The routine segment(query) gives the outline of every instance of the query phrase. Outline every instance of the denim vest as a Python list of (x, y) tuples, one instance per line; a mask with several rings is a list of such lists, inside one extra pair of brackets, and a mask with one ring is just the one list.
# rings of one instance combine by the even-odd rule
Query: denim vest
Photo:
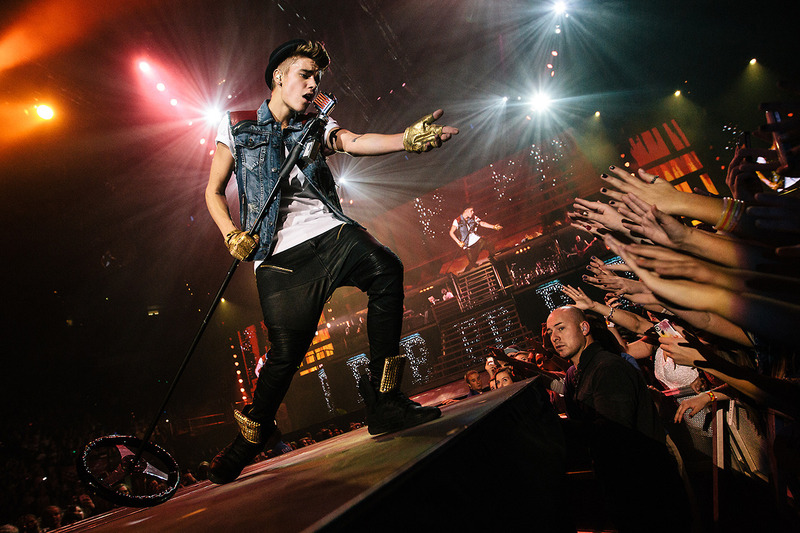
[[(240, 202), (241, 227), (250, 231), (270, 193), (277, 184), (280, 167), (285, 158), (284, 145), (291, 151), (300, 139), (304, 126), (311, 117), (307, 115), (292, 117), (288, 126), (282, 130), (280, 123), (276, 122), (269, 109), (267, 99), (258, 110), (254, 119), (243, 120), (231, 125), (234, 143), (235, 172)], [(297, 162), (309, 183), (310, 188), (331, 211), (335, 217), (347, 223), (358, 225), (355, 221), (343, 214), (332, 174), (321, 151), (315, 161), (303, 167), (303, 161)], [(270, 254), (276, 229), (281, 195), (279, 188), (259, 228), (259, 247), (253, 259), (262, 261)]]
[(465, 219), (461, 214), (458, 219), (458, 228), (459, 240), (463, 242), (467, 242), (467, 239), (470, 233), (475, 233), (478, 226), (477, 220), (473, 217), (469, 219)]

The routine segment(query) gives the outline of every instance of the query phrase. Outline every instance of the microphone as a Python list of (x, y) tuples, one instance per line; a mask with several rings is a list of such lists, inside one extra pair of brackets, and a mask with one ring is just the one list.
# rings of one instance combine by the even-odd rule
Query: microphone
[(332, 94), (328, 94), (320, 92), (313, 101), (313, 104), (318, 108), (319, 112), (318, 117), (327, 120), (327, 116), (336, 104), (338, 100)]
[(309, 127), (309, 137), (304, 146), (303, 151), (300, 157), (306, 165), (313, 162), (318, 156), (321, 144), (321, 136), (324, 131), (324, 127), (327, 123), (328, 115), (336, 104), (337, 101), (334, 95), (320, 92), (313, 100), (313, 104), (319, 111), (313, 122)]

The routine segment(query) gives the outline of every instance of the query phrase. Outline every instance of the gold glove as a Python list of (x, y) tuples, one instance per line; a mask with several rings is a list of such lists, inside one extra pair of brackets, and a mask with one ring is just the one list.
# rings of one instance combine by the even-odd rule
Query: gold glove
[(245, 260), (252, 255), (258, 244), (258, 235), (252, 236), (246, 232), (236, 229), (230, 232), (226, 235), (225, 242), (231, 255), (237, 259), (241, 260)]
[(433, 148), (437, 137), (441, 136), (443, 127), (432, 123), (433, 121), (433, 115), (429, 114), (408, 127), (405, 131), (403, 137), (403, 143), (404, 149), (408, 152), (412, 152), (419, 153), (428, 151)]

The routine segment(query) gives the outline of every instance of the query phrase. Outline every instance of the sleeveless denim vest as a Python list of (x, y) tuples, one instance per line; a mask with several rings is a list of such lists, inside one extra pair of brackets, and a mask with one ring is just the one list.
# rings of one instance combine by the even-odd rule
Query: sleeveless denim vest
[[(228, 114), (233, 134), (235, 170), (240, 202), (240, 221), (242, 229), (250, 230), (271, 192), (277, 185), (280, 167), (285, 158), (284, 145), (290, 151), (301, 138), (304, 127), (312, 116), (308, 115), (292, 117), (288, 126), (282, 130), (280, 123), (276, 122), (269, 109), (267, 99), (256, 112), (234, 112)], [(331, 210), (335, 217), (346, 223), (359, 225), (344, 214), (335, 187), (335, 182), (321, 149), (317, 159), (304, 167), (299, 163), (313, 193)], [(258, 230), (259, 246), (253, 260), (264, 260), (270, 253), (276, 231), (281, 194), (279, 188)]]
[(469, 219), (464, 219), (463, 215), (460, 215), (457, 220), (458, 220), (458, 230), (459, 240), (463, 242), (467, 240), (469, 233), (477, 231), (478, 224), (474, 217)]

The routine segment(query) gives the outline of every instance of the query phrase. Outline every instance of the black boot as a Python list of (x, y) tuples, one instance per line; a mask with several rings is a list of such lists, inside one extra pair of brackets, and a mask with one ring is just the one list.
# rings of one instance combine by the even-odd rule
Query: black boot
[(373, 383), (366, 375), (362, 376), (359, 382), (359, 391), (366, 404), (366, 420), (369, 433), (374, 435), (396, 431), (422, 424), (440, 417), (442, 412), (436, 407), (424, 407), (420, 404), (411, 400), (399, 390), (406, 358), (403, 355), (386, 359), (383, 374), (379, 384)]
[(271, 448), (280, 440), (281, 434), (274, 422), (268, 425), (263, 425), (245, 416), (251, 406), (246, 406), (242, 412), (235, 410), (234, 415), (240, 430), (234, 441), (218, 453), (207, 466), (208, 474), (208, 479), (217, 484), (224, 484), (234, 481), (240, 474), (245, 466), (251, 463), (253, 459), (267, 447)]

